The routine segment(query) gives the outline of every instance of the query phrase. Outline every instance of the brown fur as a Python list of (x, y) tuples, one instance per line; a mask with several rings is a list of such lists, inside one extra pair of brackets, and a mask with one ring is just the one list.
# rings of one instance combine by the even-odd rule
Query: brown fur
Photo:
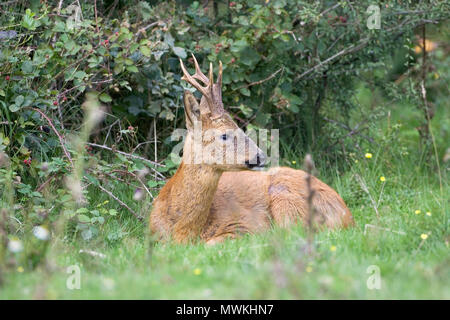
[[(272, 168), (267, 171), (241, 171), (249, 168), (243, 164), (221, 164), (206, 161), (200, 164), (192, 164), (191, 160), (192, 138), (194, 123), (200, 122), (203, 130), (214, 128), (221, 134), (229, 130), (238, 128), (229, 115), (219, 106), (210, 105), (218, 99), (203, 96), (200, 105), (190, 92), (185, 92), (184, 102), (188, 132), (183, 154), (183, 161), (175, 174), (161, 190), (153, 205), (153, 210), (150, 216), (150, 229), (162, 239), (172, 239), (177, 242), (184, 243), (198, 239), (213, 244), (228, 238), (234, 238), (240, 234), (262, 232), (274, 224), (286, 227), (298, 221), (305, 222), (309, 210), (307, 200), (308, 192), (306, 182), (306, 172), (285, 167)], [(311, 187), (315, 190), (313, 204), (318, 218), (316, 222), (330, 228), (346, 227), (353, 224), (352, 215), (339, 195), (332, 188), (313, 176)], [(187, 75), (184, 66), (183, 71), (191, 84), (208, 95), (213, 72), (210, 72), (210, 82), (202, 73), (197, 77), (207, 82), (208, 87), (204, 88)], [(203, 136), (201, 143), (203, 147), (223, 148), (223, 142)], [(246, 161), (252, 158), (248, 149), (236, 149), (235, 152), (244, 155)], [(251, 147), (257, 148), (253, 141), (245, 136)], [(218, 97), (222, 92), (214, 91)], [(258, 156), (263, 156), (258, 148)], [(196, 60), (196, 71), (199, 70)], [(221, 88), (217, 85), (216, 90)]]
[[(304, 223), (308, 210), (306, 198), (308, 193), (305, 180), (306, 175), (304, 171), (284, 167), (271, 169), (266, 172), (251, 171), (229, 172), (214, 172), (209, 168), (188, 168), (182, 163), (179, 169), (162, 190), (155, 202), (153, 211), (151, 215), (151, 230), (166, 239), (172, 238), (177, 242), (186, 242), (199, 237), (201, 240), (212, 244), (220, 241), (227, 237), (233, 238), (244, 233), (255, 233), (269, 229), (272, 223), (285, 227), (300, 220)], [(323, 217), (325, 225), (330, 228), (345, 227), (353, 224), (352, 215), (342, 199), (334, 190), (313, 176), (312, 186), (316, 192), (313, 200), (313, 204), (319, 216)]]

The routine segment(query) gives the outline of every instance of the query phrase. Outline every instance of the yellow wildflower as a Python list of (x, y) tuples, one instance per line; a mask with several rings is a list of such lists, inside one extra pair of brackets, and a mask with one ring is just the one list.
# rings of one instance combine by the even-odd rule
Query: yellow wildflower
[(428, 237), (428, 235), (426, 234), (421, 234), (421, 238), (424, 240), (426, 240)]
[(306, 268), (306, 272), (309, 273), (311, 273), (313, 270), (311, 266), (307, 266)]
[(330, 247), (330, 251), (335, 252), (337, 249), (338, 248), (334, 245), (333, 245), (331, 246)]
[(381, 176), (380, 179), (381, 182), (385, 182), (386, 180), (387, 179), (383, 176)]
[(295, 166), (296, 162), (295, 159), (294, 161), (293, 159), (292, 164), (294, 164)]
[(198, 275), (197, 276), (201, 274), (202, 273), (201, 269), (197, 268), (193, 270), (194, 275)]
[(18, 272), (20, 273), (24, 272), (24, 268), (21, 266), (20, 265), (17, 269)]
[(426, 212), (427, 217), (428, 216), (432, 216), (432, 213), (430, 212)]
[(421, 210), (415, 210), (415, 214), (417, 215), (421, 213)]
[(371, 159), (372, 157), (372, 153), (366, 153), (365, 156), (367, 159)]

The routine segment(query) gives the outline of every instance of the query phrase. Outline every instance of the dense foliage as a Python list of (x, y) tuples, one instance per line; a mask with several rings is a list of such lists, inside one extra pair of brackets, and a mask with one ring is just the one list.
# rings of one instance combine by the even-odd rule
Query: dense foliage
[[(388, 90), (391, 84), (386, 83), (388, 56), (397, 49), (413, 49), (415, 27), (441, 20), (449, 10), (445, 1), (436, 1), (432, 4), (383, 4), (381, 8), (381, 29), (370, 29), (365, 25), (370, 15), (366, 11), (371, 2), (307, 2), (278, 0), (280, 1), (212, 2), (203, 7), (199, 2), (188, 3), (172, 1), (153, 4), (143, 1), (134, 6), (126, 2), (98, 1), (98, 7), (91, 1), (81, 2), (81, 6), (57, 7), (59, 1), (17, 1), (9, 5), (2, 5), (2, 46), (0, 54), (0, 88), (2, 118), (10, 124), (2, 132), (3, 145), (8, 147), (9, 151), (42, 160), (55, 155), (59, 143), (54, 134), (48, 131), (48, 123), (30, 108), (40, 109), (50, 117), (58, 130), (76, 130), (80, 123), (84, 93), (88, 90), (97, 90), (101, 101), (109, 106), (109, 114), (102, 127), (120, 120), (106, 140), (109, 145), (126, 142), (133, 145), (146, 140), (152, 135), (151, 125), (157, 125), (158, 140), (166, 142), (174, 127), (182, 127), (181, 97), (185, 84), (180, 81), (179, 58), (191, 61), (190, 54), (194, 52), (205, 68), (212, 62), (215, 66), (220, 59), (224, 64), (224, 102), (240, 125), (268, 128), (280, 128), (282, 137), (297, 137), (295, 143), (302, 149), (312, 148), (318, 150), (330, 147), (330, 131), (324, 131), (325, 118), (345, 119), (359, 104), (352, 99), (355, 85), (362, 78), (371, 79), (374, 88), (380, 86)], [(122, 136), (130, 125), (138, 130), (137, 135)], [(413, 52), (405, 51), (403, 55), (410, 59)], [(152, 155), (151, 145), (144, 149)]]

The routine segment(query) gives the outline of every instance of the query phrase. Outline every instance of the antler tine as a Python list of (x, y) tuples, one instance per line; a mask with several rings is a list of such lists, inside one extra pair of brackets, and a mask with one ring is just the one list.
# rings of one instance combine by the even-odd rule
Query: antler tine
[(219, 73), (217, 81), (217, 83), (219, 86), (220, 88), (222, 84), (222, 74), (223, 70), (222, 63), (223, 62), (219, 61)]
[[(212, 113), (212, 117), (218, 118), (224, 113), (221, 90), (223, 68), (221, 60), (219, 63), (219, 75), (216, 83), (214, 83), (213, 66), (210, 62), (209, 76), (209, 80), (201, 71), (199, 65), (194, 55), (192, 55), (194, 61), (196, 73), (191, 76), (185, 67), (181, 59), (180, 60), (180, 65), (183, 72), (182, 80), (186, 81), (196, 88), (203, 96), (207, 101), (209, 108)], [(203, 86), (196, 81), (198, 80), (202, 82), (207, 86)]]
[(214, 83), (213, 78), (213, 66), (211, 61), (210, 63), (209, 78), (209, 83), (211, 86), (212, 89), (212, 84)]
[(181, 59), (180, 60), (180, 65), (184, 75), (183, 74), (182, 80), (184, 80), (191, 84), (205, 96), (209, 97), (208, 87), (204, 87), (197, 82), (194, 77), (190, 75), (188, 71), (186, 69)]
[(203, 82), (207, 85), (209, 84), (209, 82), (208, 78), (204, 75), (200, 69), (199, 65), (194, 55), (195, 54), (192, 54), (193, 60), (194, 58), (194, 62), (196, 73), (192, 76), (195, 78)]

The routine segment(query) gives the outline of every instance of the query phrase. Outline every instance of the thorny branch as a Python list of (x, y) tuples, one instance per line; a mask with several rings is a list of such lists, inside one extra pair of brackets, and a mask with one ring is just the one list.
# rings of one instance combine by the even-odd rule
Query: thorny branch
[(117, 197), (110, 191), (106, 189), (102, 186), (100, 184), (96, 185), (103, 191), (109, 195), (112, 198), (118, 202), (121, 206), (125, 208), (131, 213), (140, 221), (142, 222), (144, 218), (139, 215), (127, 205)]
[(74, 165), (71, 157), (69, 152), (67, 150), (64, 143), (64, 140), (57, 130), (53, 124), (53, 123), (50, 118), (46, 115), (40, 110), (36, 108), (30, 108), (33, 110), (37, 112), (43, 116), (47, 121), (52, 129), (58, 137), (59, 140), (65, 154), (72, 166), (73, 169), (74, 167)]

